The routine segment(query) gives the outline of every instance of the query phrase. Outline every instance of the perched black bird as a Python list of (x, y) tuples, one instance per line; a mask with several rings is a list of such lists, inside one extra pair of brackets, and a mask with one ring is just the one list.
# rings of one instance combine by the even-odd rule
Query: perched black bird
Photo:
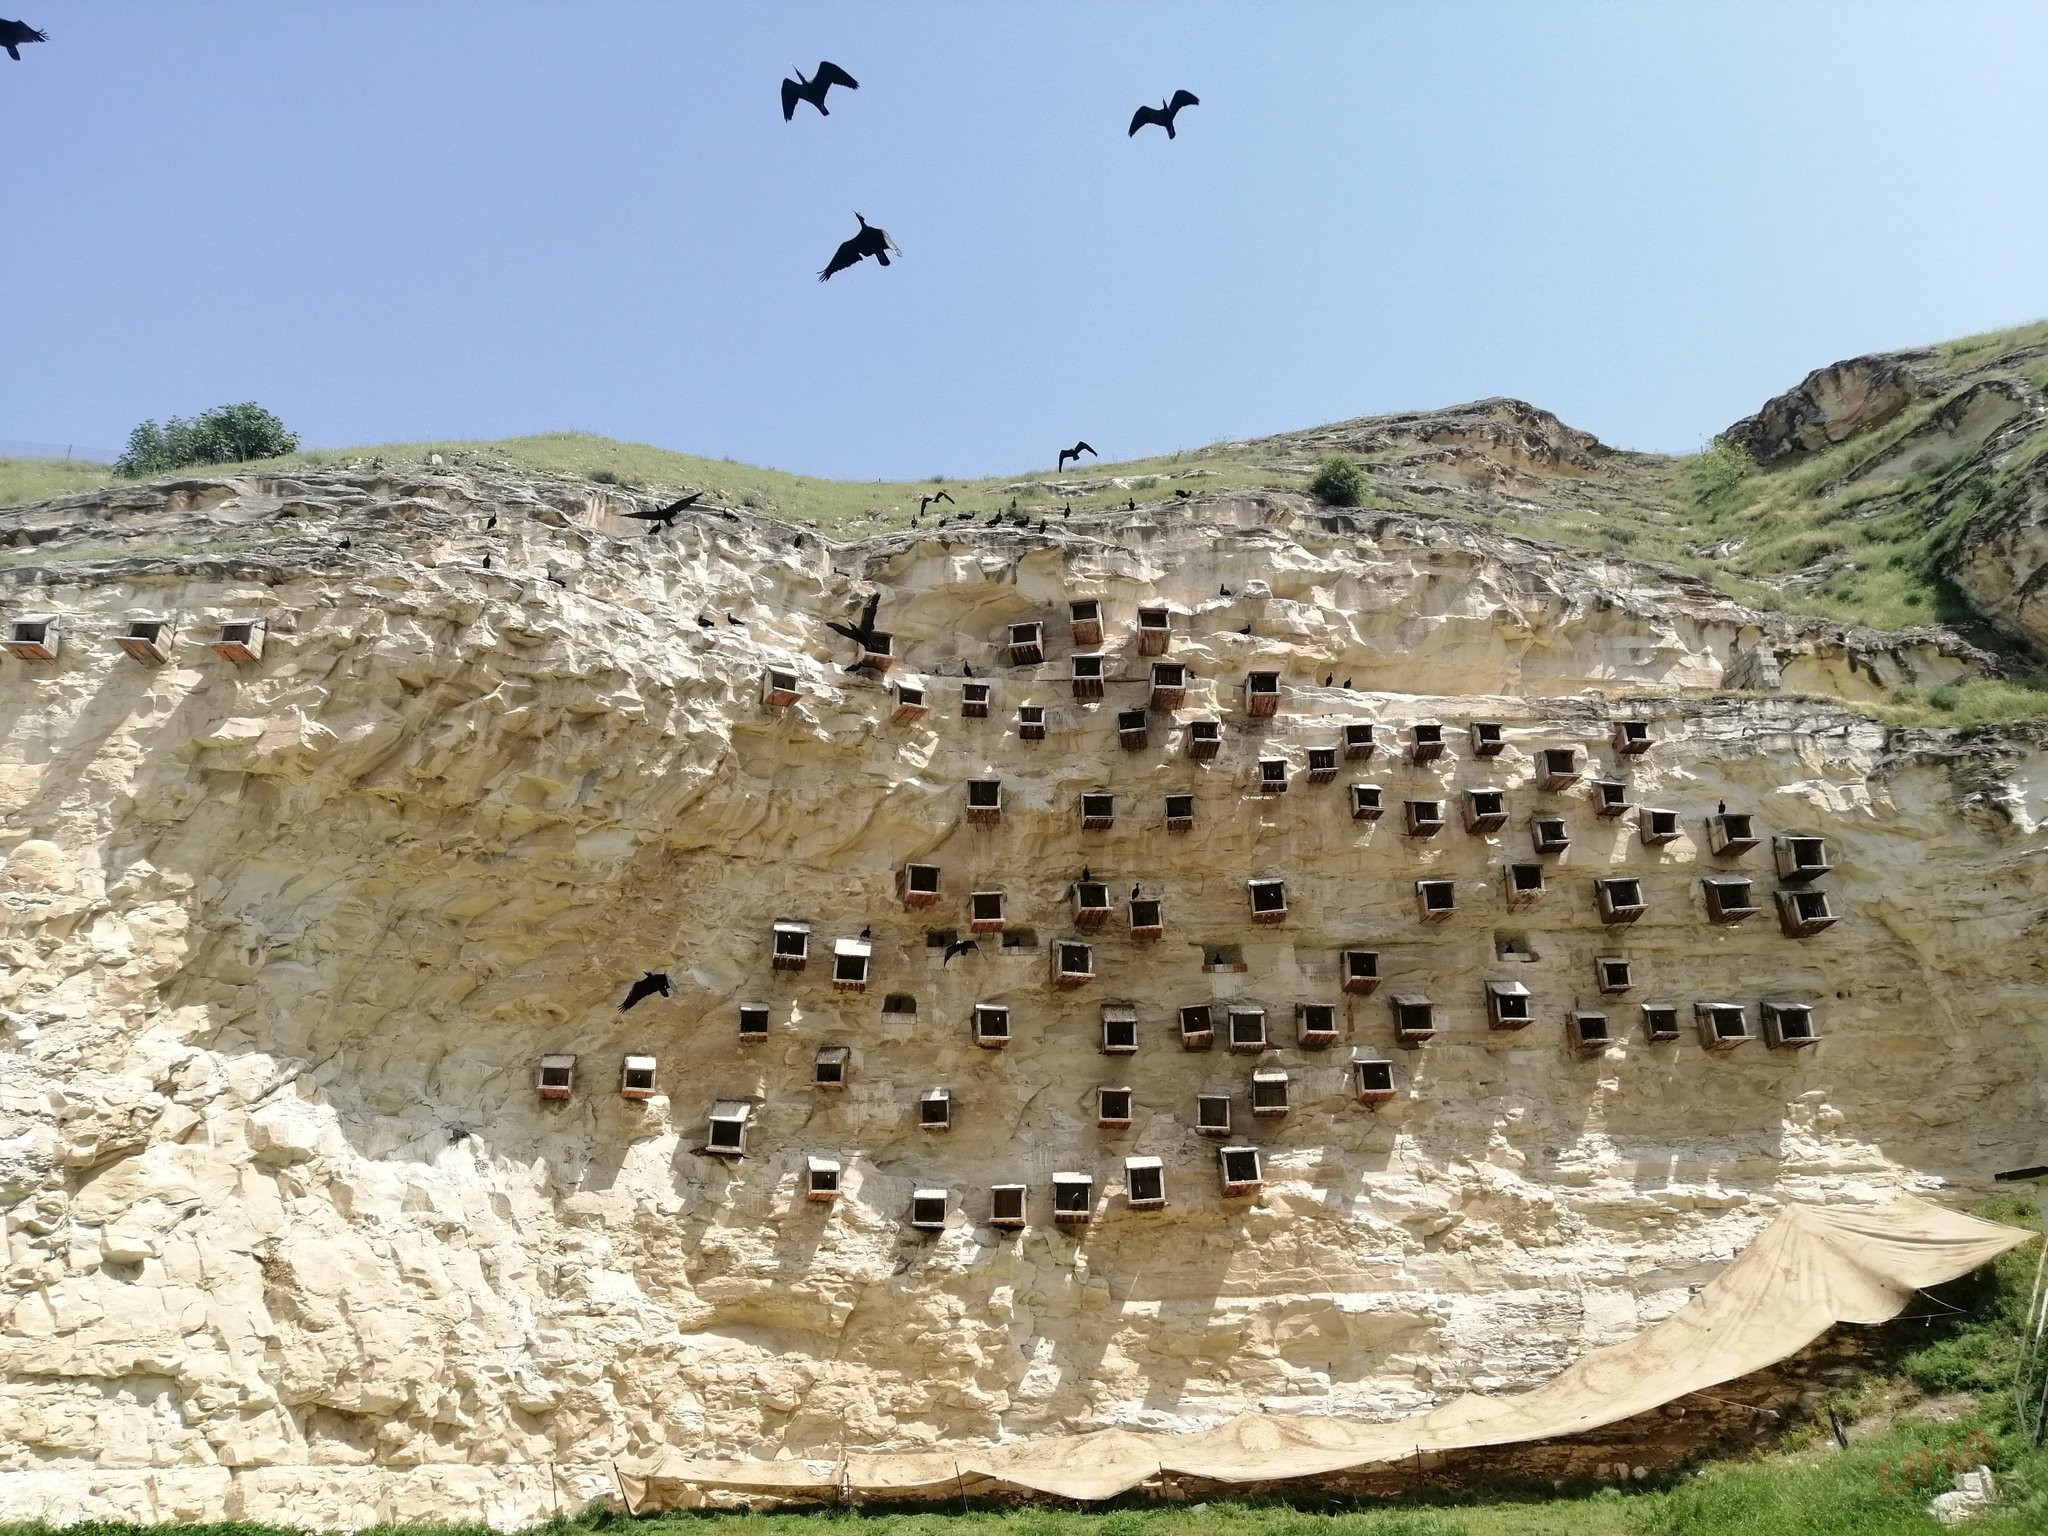
[(1002, 509), (998, 509), (991, 514), (987, 520), (987, 524), (992, 526), (1000, 523), (1005, 514)]
[(865, 940), (872, 940), (872, 934), (871, 926), (864, 926), (859, 935), (860, 939)]
[(1717, 803), (1717, 814), (1726, 815), (1726, 802), (1723, 800)]
[(951, 505), (954, 501), (947, 492), (941, 490), (940, 492), (920, 495), (919, 500), (919, 516), (923, 515), (930, 505), (943, 501)]
[(1185, 89), (1179, 89), (1159, 108), (1140, 106), (1131, 120), (1127, 137), (1134, 136), (1141, 127), (1151, 124), (1162, 126), (1170, 139), (1175, 137), (1175, 117), (1183, 107), (1201, 104), (1197, 97)]
[(1091, 876), (1089, 868), (1085, 865), (1079, 877), (1080, 883), (1091, 883)]
[(1323, 685), (1326, 689), (1334, 685), (1334, 674), (1326, 675)]
[(1063, 517), (1071, 517), (1072, 513), (1071, 501), (1067, 501), (1063, 506), (1062, 513)]
[(696, 617), (696, 622), (699, 627), (709, 628), (714, 626), (714, 622), (706, 616), (700, 613)]
[(1139, 884), (1134, 883), (1130, 893), (1130, 899), (1134, 901), (1140, 898), (1141, 888)]
[(485, 553), (482, 557), (482, 567), (487, 570), (492, 568), (492, 558), (489, 553)]
[(858, 90), (858, 82), (840, 67), (829, 61), (821, 61), (813, 77), (807, 80), (800, 69), (795, 70), (796, 79), (785, 78), (781, 84), (781, 98), (785, 121), (791, 121), (798, 101), (808, 101), (822, 115), (830, 115), (824, 103), (827, 91), (835, 85)]
[(1348, 676), (1341, 685), (1343, 689), (1349, 691), (1352, 687), (1352, 679)]
[(352, 539), (348, 537), (343, 537), (338, 543), (337, 548), (341, 550), (347, 550), (352, 548)]
[(1219, 595), (1227, 597), (1232, 595), (1231, 589), (1225, 584), (1219, 584)]
[(941, 966), (949, 964), (952, 959), (965, 953), (978, 952), (978, 941), (971, 939), (955, 940), (947, 945)]
[(491, 531), (497, 526), (498, 516), (494, 511), (488, 517), (484, 527), (485, 531)]
[(1017, 509), (1017, 499), (1014, 495), (1013, 497), (1008, 510), (1014, 513)]
[(1251, 635), (1253, 631), (1252, 626), (1249, 622), (1238, 631), (1242, 635)]
[(741, 621), (737, 620), (729, 612), (725, 614), (726, 623), (733, 627), (744, 627)]
[(974, 675), (972, 671), (971, 664), (963, 663), (963, 677), (972, 678)]
[(1037, 523), (1037, 531), (1044, 534), (1048, 529), (1048, 525), (1046, 520), (1042, 519)]
[(627, 1012), (647, 997), (658, 993), (665, 998), (671, 996), (671, 984), (666, 972), (649, 971), (633, 984), (619, 1008), (620, 1013)]
[(1127, 511), (1135, 511), (1135, 498), (1127, 498)]
[(1073, 447), (1059, 450), (1056, 474), (1070, 459), (1076, 462), (1084, 451), (1091, 456), (1098, 456), (1092, 446), (1083, 441), (1078, 441)]
[(1184, 489), (1176, 489), (1175, 494), (1177, 499), (1185, 500), (1190, 498), (1191, 493)]
[(869, 257), (875, 258), (881, 266), (888, 267), (890, 254), (902, 255), (884, 229), (870, 225), (856, 210), (856, 218), (860, 226), (858, 233), (841, 244), (828, 264), (818, 275), (821, 282)]
[(700, 491), (684, 497), (664, 507), (647, 511), (635, 511), (624, 514), (627, 518), (647, 522), (650, 536), (660, 529), (672, 528), (679, 513), (692, 507), (705, 492)]
[(22, 22), (0, 19), (0, 43), (10, 58), (17, 62), (21, 59), (17, 45), (47, 41), (47, 34)]

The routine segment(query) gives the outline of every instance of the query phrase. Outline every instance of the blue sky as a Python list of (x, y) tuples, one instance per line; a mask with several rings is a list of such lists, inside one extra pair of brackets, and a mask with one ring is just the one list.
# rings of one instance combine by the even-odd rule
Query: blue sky
[[(825, 476), (1001, 473), (1039, 465), (1078, 435), (1117, 459), (1365, 414), (1519, 394), (1622, 446), (1683, 451), (1826, 361), (2048, 315), (2048, 4), (2024, 3), (1574, 4), (706, 4), (500, 0), (10, 0), (52, 40), (0, 65), (1, 239), (0, 438), (118, 446), (134, 422), (252, 397), (274, 408), (314, 446), (581, 429)], [(893, 233), (905, 259), (814, 281), (858, 209)], [(784, 125), (777, 82), (828, 56), (862, 85)], [(1178, 140), (1124, 134), (1135, 105), (1192, 88)]]

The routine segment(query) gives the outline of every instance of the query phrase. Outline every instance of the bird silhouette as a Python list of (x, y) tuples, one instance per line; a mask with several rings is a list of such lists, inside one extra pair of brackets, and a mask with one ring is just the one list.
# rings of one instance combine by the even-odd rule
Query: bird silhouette
[[(858, 622), (827, 621), (827, 627), (835, 632), (852, 640), (861, 647), (863, 656), (874, 649), (879, 632), (874, 627), (881, 595), (879, 590), (869, 595)], [(847, 670), (859, 670), (862, 663), (858, 660)]]
[(487, 552), (482, 557), (482, 567), (487, 570), (492, 568), (492, 556)]
[(1717, 814), (1725, 816), (1727, 808), (1725, 800), (1721, 800), (1717, 806)]
[(1330, 674), (1325, 677), (1323, 685), (1326, 689), (1334, 685), (1334, 675)]
[(1348, 676), (1341, 685), (1343, 689), (1349, 691), (1352, 687), (1352, 679)]
[(1251, 635), (1253, 631), (1252, 626), (1249, 622), (1238, 631), (1242, 635)]
[(970, 678), (974, 676), (972, 669), (971, 664), (963, 663), (963, 677)]
[(1127, 511), (1136, 511), (1135, 498), (1127, 498)]
[(1227, 597), (1232, 595), (1231, 589), (1225, 584), (1219, 584), (1219, 595)]
[(1062, 513), (1063, 517), (1071, 517), (1072, 513), (1071, 501), (1067, 501), (1063, 506)]
[(642, 511), (638, 510), (625, 513), (626, 518), (647, 522), (650, 536), (660, 529), (672, 528), (678, 515), (691, 507), (700, 500), (704, 492), (698, 491), (660, 508)]
[(919, 500), (919, 516), (923, 515), (930, 505), (943, 501), (949, 504), (955, 504), (949, 494), (942, 490), (940, 492), (920, 495)]
[(648, 971), (632, 985), (618, 1011), (622, 1013), (630, 1010), (647, 997), (658, 993), (665, 998), (671, 996), (671, 983), (666, 972)]
[(865, 940), (872, 940), (872, 934), (871, 926), (864, 926), (859, 935), (860, 939)]
[(494, 511), (488, 517), (484, 526), (484, 531), (491, 531), (497, 526), (498, 520), (498, 516)]
[(883, 229), (870, 225), (856, 210), (856, 218), (860, 226), (858, 233), (841, 244), (828, 264), (818, 275), (821, 282), (869, 257), (875, 258), (880, 266), (887, 267), (891, 253), (900, 256), (901, 252)]
[(714, 627), (714, 621), (701, 613), (696, 616), (696, 623), (699, 627), (708, 628)]
[(1046, 520), (1042, 519), (1037, 523), (1037, 531), (1040, 533), (1047, 533), (1048, 525)]
[(805, 547), (805, 538), (803, 534), (799, 533), (794, 536), (792, 548), (801, 549)]
[(348, 537), (344, 537), (338, 541), (337, 548), (341, 550), (348, 550), (352, 548), (352, 539)]
[(1134, 883), (1131, 889), (1130, 895), (1130, 899), (1134, 901), (1140, 898), (1141, 888), (1140, 884)]
[(1008, 510), (1014, 513), (1017, 509), (1017, 498), (1013, 496)]
[(825, 103), (826, 92), (835, 85), (858, 90), (858, 82), (842, 68), (829, 61), (821, 61), (813, 77), (806, 79), (801, 69), (794, 69), (795, 79), (785, 78), (781, 83), (781, 99), (785, 122), (792, 120), (798, 101), (810, 102), (821, 115), (830, 115)]
[(10, 58), (17, 62), (21, 60), (17, 45), (47, 41), (47, 34), (22, 22), (0, 19), (0, 43)]
[(1175, 137), (1175, 119), (1179, 111), (1186, 106), (1199, 105), (1199, 98), (1184, 89), (1179, 89), (1159, 108), (1143, 105), (1135, 111), (1126, 137), (1134, 136), (1141, 127), (1151, 124), (1162, 126), (1170, 139)]
[(729, 626), (745, 628), (741, 621), (737, 620), (728, 611), (725, 615), (726, 622)]
[(1191, 493), (1185, 489), (1177, 489), (1175, 493), (1176, 499), (1186, 500), (1190, 498)]
[(953, 940), (947, 944), (941, 966), (949, 965), (952, 959), (965, 953), (978, 952), (979, 946), (975, 939)]
[(1084, 866), (1079, 878), (1079, 883), (1091, 883), (1091, 876), (1089, 866)]
[(737, 514), (729, 509), (720, 508), (716, 509), (720, 517), (730, 522), (737, 523), (741, 520)]
[(1078, 441), (1073, 447), (1059, 450), (1056, 474), (1070, 460), (1077, 462), (1083, 452), (1099, 457), (1091, 445), (1083, 441)]

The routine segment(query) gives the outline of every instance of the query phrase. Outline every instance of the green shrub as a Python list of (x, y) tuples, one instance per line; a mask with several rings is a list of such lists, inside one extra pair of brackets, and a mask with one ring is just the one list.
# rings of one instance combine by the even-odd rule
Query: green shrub
[(300, 437), (286, 429), (277, 416), (253, 402), (219, 406), (188, 420), (175, 417), (160, 425), (152, 419), (133, 428), (124, 451), (113, 467), (119, 476), (137, 478), (198, 465), (232, 463), (276, 457), (297, 451)]
[(1942, 685), (1930, 690), (1926, 701), (1934, 708), (1943, 712), (1953, 712), (1961, 702), (1961, 692), (1953, 685)]
[(1363, 472), (1355, 461), (1348, 456), (1339, 454), (1323, 459), (1310, 485), (1310, 491), (1321, 501), (1332, 506), (1355, 507), (1362, 505), (1367, 488), (1367, 483)]
[(1694, 507), (1706, 513), (1738, 506), (1744, 499), (1744, 483), (1754, 466), (1748, 455), (1717, 437), (1706, 449), (1686, 462), (1684, 475)]

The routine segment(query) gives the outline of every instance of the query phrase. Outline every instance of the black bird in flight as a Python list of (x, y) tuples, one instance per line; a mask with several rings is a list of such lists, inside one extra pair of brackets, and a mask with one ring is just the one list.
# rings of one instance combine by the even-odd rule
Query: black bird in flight
[(1199, 105), (1199, 98), (1185, 89), (1179, 89), (1159, 108), (1143, 105), (1135, 111), (1126, 137), (1134, 136), (1141, 127), (1151, 124), (1162, 126), (1170, 139), (1175, 137), (1175, 118), (1180, 110), (1186, 106)]
[(825, 103), (827, 90), (836, 85), (858, 90), (858, 82), (842, 68), (829, 61), (821, 61), (813, 77), (806, 79), (800, 69), (794, 69), (796, 79), (785, 78), (781, 84), (781, 98), (785, 121), (791, 121), (798, 101), (807, 101), (816, 108), (820, 115), (830, 115)]
[(1059, 450), (1056, 473), (1063, 469), (1066, 463), (1070, 460), (1077, 461), (1084, 451), (1091, 456), (1098, 456), (1092, 446), (1083, 441), (1078, 441), (1072, 448)]
[(47, 41), (46, 33), (19, 21), (0, 19), (0, 43), (10, 58), (17, 62), (21, 59), (17, 45)]
[(900, 256), (901, 252), (883, 229), (870, 225), (856, 210), (856, 218), (860, 226), (858, 233), (841, 244), (828, 264), (818, 275), (821, 282), (869, 257), (874, 257), (882, 267), (888, 266), (891, 253)]
[(701, 498), (704, 492), (700, 491), (684, 497), (664, 507), (647, 511), (635, 511), (624, 514), (627, 518), (648, 523), (648, 535), (652, 535), (659, 529), (668, 529), (673, 527), (677, 517), (681, 512), (690, 508)]
[(952, 959), (962, 954), (979, 951), (978, 941), (971, 939), (955, 940), (947, 945), (941, 966), (949, 964)]
[(649, 996), (658, 994), (666, 998), (671, 996), (671, 984), (666, 972), (649, 971), (633, 984), (619, 1008), (620, 1013), (628, 1011)]
[[(858, 622), (827, 621), (828, 628), (860, 645), (864, 656), (872, 647), (879, 632), (874, 627), (881, 595), (878, 589), (868, 597)], [(848, 670), (859, 670), (860, 665), (858, 661)]]
[(919, 500), (919, 516), (923, 515), (928, 509), (930, 505), (943, 501), (950, 505), (955, 504), (949, 494), (942, 490), (940, 492), (920, 495)]

